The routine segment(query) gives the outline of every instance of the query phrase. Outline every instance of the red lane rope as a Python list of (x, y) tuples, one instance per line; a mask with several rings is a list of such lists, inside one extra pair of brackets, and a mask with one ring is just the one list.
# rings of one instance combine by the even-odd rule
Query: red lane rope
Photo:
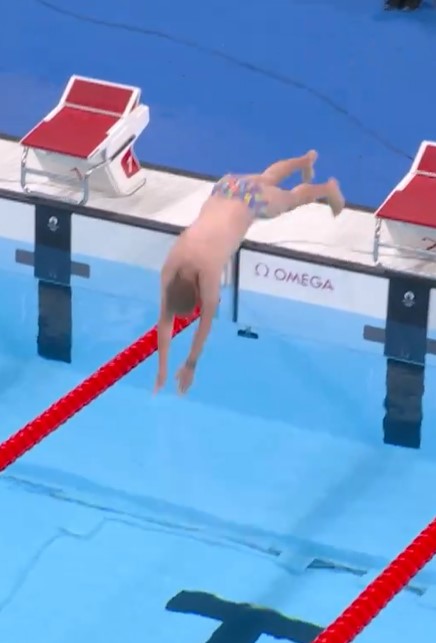
[[(79, 411), (99, 396), (142, 362), (157, 351), (157, 327), (155, 326), (132, 344), (109, 361), (81, 383), (10, 437), (0, 444), (0, 471), (2, 471), (52, 433)], [(189, 317), (175, 320), (173, 330), (173, 337), (186, 328), (199, 317), (199, 309)]]
[(350, 643), (411, 580), (433, 557), (436, 552), (436, 517), (413, 541), (410, 545), (391, 562), (366, 588), (349, 606), (346, 610), (315, 639), (312, 643)]

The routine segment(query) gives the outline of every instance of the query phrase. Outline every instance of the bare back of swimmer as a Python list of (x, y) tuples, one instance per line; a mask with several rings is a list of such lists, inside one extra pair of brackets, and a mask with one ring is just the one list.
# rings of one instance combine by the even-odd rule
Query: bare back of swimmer
[[(313, 184), (313, 166), (317, 158), (317, 152), (311, 151), (301, 157), (280, 161), (272, 165), (261, 174), (254, 175), (226, 175), (214, 186), (211, 194), (202, 207), (198, 217), (191, 226), (182, 233), (170, 251), (161, 273), (161, 304), (158, 331), (159, 368), (154, 391), (159, 391), (166, 381), (168, 355), (175, 315), (182, 316), (190, 314), (198, 303), (201, 308), (201, 316), (188, 358), (177, 374), (179, 393), (185, 393), (192, 383), (196, 365), (210, 331), (217, 306), (219, 302), (221, 278), (224, 267), (239, 247), (250, 226), (258, 218), (271, 218), (321, 199), (326, 199), (334, 215), (338, 215), (344, 207), (344, 199), (336, 180), (332, 179), (322, 184)], [(302, 183), (291, 190), (283, 190), (277, 186), (287, 177), (298, 170), (302, 173)]]

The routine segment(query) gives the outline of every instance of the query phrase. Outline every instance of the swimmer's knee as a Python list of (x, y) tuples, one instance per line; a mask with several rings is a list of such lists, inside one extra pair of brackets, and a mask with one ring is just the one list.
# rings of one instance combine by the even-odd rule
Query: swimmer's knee
[(277, 177), (272, 173), (267, 170), (259, 176), (259, 181), (269, 186), (276, 186), (277, 184)]

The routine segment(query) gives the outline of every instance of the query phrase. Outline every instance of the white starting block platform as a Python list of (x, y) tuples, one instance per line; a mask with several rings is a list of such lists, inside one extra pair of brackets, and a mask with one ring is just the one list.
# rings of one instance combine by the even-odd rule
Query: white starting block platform
[(387, 249), (397, 255), (410, 257), (427, 261), (434, 261), (436, 257), (436, 142), (425, 141), (420, 144), (419, 150), (408, 173), (390, 194), (375, 213), (376, 220), (374, 242), (374, 263), (380, 263), (380, 248)]
[(135, 193), (145, 182), (145, 175), (134, 153), (134, 143), (149, 123), (149, 107), (140, 103), (141, 93), (139, 88), (72, 75), (57, 106), (21, 140), (22, 151), (21, 164), (21, 186), (27, 194), (59, 198), (82, 204), (88, 202), (90, 191), (99, 191), (108, 195), (121, 196)]

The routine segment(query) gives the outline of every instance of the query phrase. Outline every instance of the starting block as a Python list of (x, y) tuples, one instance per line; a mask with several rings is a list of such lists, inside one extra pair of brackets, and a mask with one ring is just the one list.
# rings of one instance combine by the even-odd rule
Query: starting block
[[(376, 219), (374, 240), (373, 255), (376, 264), (379, 260), (379, 251), (381, 247), (390, 248), (400, 254), (405, 253), (414, 258), (436, 261), (436, 142), (423, 141), (409, 171), (378, 209), (375, 214)], [(381, 241), (382, 230), (390, 240)]]
[[(145, 173), (135, 155), (133, 147), (137, 139), (149, 123), (149, 107), (140, 103), (141, 92), (139, 88), (74, 75), (70, 79), (57, 106), (20, 141), (22, 147), (21, 166), (21, 187), (28, 194), (56, 198), (77, 204), (85, 204), (92, 189), (110, 196), (128, 196), (145, 184)], [(73, 190), (78, 197), (67, 197), (65, 189)], [(35, 185), (29, 186), (29, 179), (34, 176)]]

